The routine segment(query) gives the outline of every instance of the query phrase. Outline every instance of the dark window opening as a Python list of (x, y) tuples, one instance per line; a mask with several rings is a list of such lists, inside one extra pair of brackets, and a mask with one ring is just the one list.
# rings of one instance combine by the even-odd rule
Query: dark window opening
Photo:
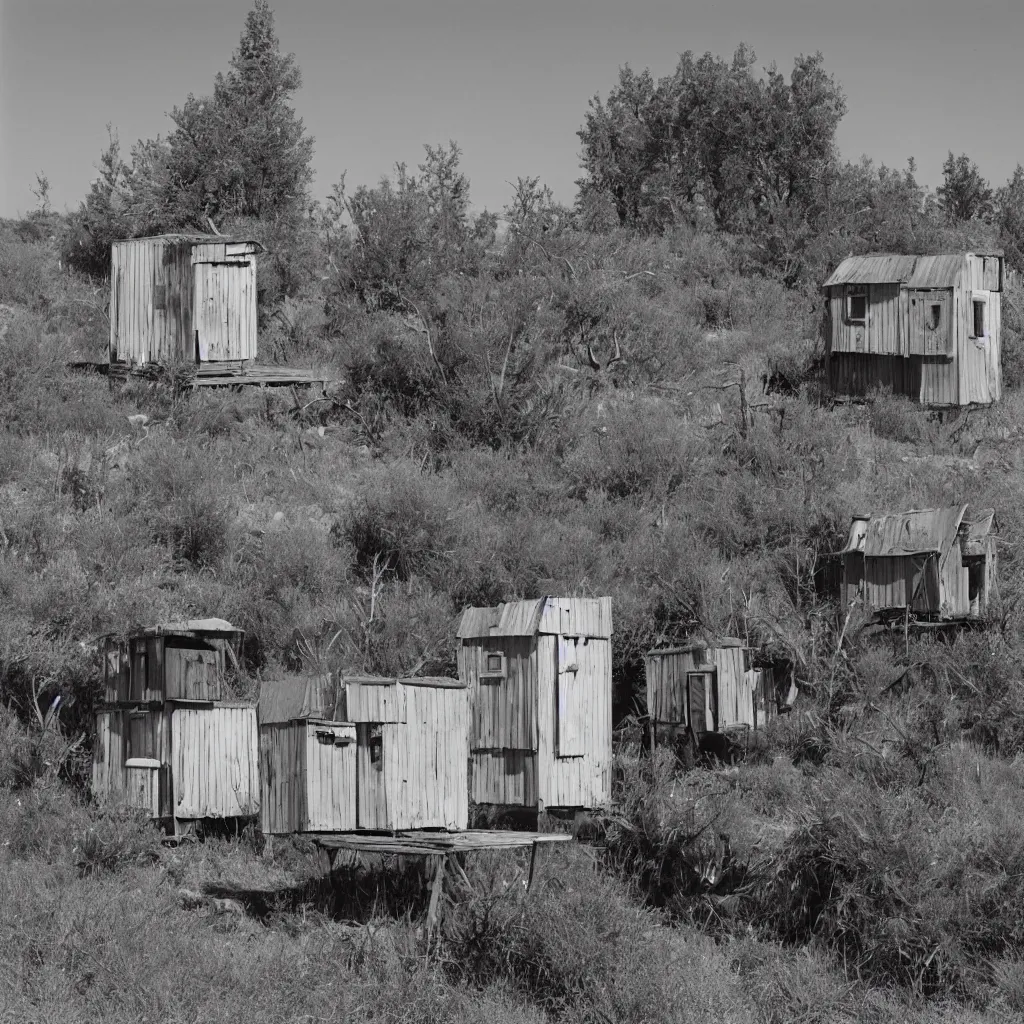
[(167, 288), (165, 284), (155, 284), (153, 294), (153, 304), (154, 310), (165, 310), (167, 301)]
[(942, 308), (940, 304), (930, 304), (928, 316), (926, 323), (927, 330), (936, 331), (940, 325)]
[(976, 299), (973, 302), (973, 335), (977, 338), (981, 338), (985, 336), (985, 301)]
[(862, 323), (866, 320), (867, 302), (867, 297), (866, 293), (860, 292), (858, 293), (850, 293), (848, 300), (848, 318), (850, 322), (857, 322)]
[(382, 771), (383, 767), (383, 743), (382, 726), (379, 724), (370, 724), (368, 731), (368, 745), (371, 765), (378, 771)]
[(487, 672), (500, 672), (502, 669), (502, 656), (499, 654), (487, 654)]
[(128, 740), (126, 753), (127, 759), (138, 758), (158, 758), (158, 753), (156, 739), (155, 723), (148, 712), (130, 712), (128, 719)]

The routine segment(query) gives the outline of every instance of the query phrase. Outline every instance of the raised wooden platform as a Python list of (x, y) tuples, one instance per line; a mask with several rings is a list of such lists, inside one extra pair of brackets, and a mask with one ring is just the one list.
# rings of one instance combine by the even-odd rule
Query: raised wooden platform
[(346, 850), (355, 852), (412, 856), (445, 855), (452, 853), (500, 849), (513, 849), (535, 847), (540, 844), (572, 841), (572, 837), (566, 833), (547, 833), (508, 831), (468, 830), (457, 832), (408, 830), (394, 833), (379, 833), (359, 832), (320, 834), (313, 837), (315, 842), (326, 850)]
[[(195, 366), (185, 365), (179, 378), (181, 386), (192, 388), (226, 386), (286, 386), (319, 385), (324, 389), (339, 378), (325, 370), (239, 362), (224, 362), (200, 363)], [(171, 369), (155, 364), (131, 365), (98, 361), (76, 361), (68, 364), (69, 369), (96, 372), (121, 381), (131, 377), (158, 381)]]
[(535, 871), (537, 850), (542, 845), (572, 841), (572, 837), (565, 833), (470, 830), (458, 832), (408, 830), (386, 834), (361, 832), (318, 834), (311, 838), (327, 852), (332, 870), (339, 850), (362, 853), (433, 857), (435, 865), (431, 882), (426, 927), (428, 951), (431, 934), (438, 923), (441, 893), (449, 864), (466, 885), (472, 888), (457, 858), (449, 858), (450, 854), (489, 850), (530, 849), (531, 853), (526, 889), (531, 889)]

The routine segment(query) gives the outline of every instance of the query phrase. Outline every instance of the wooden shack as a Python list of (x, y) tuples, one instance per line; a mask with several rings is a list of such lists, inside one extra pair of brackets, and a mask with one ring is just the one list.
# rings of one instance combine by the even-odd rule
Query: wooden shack
[(759, 729), (790, 705), (794, 695), (791, 679), (771, 666), (755, 664), (755, 650), (738, 638), (725, 637), (714, 640), (652, 650), (646, 657), (647, 702), (652, 742), (675, 741), (682, 733), (692, 738), (699, 748), (703, 734)]
[(142, 628), (125, 637), (109, 636), (101, 640), (104, 699), (97, 711), (92, 783), (95, 796), (101, 801), (116, 800), (148, 810), (152, 818), (173, 819), (175, 831), (198, 819), (246, 817), (256, 814), (259, 804), (256, 707), (226, 699), (225, 672), (229, 665), (236, 665), (243, 633), (222, 619), (203, 619)]
[(468, 696), (465, 684), (448, 678), (387, 678), (363, 676), (327, 677), (295, 676), (264, 683), (260, 698), (261, 827), (266, 834), (433, 829), (465, 829), (468, 824)]
[(459, 676), (470, 688), (471, 797), (476, 803), (545, 811), (599, 808), (610, 800), (612, 729), (612, 599), (547, 598), (512, 602), (489, 608), (466, 608), (457, 631)]
[(256, 254), (264, 250), (258, 242), (211, 235), (171, 234), (115, 242), (112, 247), (110, 309), (109, 362), (136, 365), (184, 362), (199, 364), (253, 361), (257, 353), (257, 315)]
[(831, 389), (838, 395), (862, 396), (874, 389), (887, 389), (931, 407), (955, 407), (990, 404), (1000, 399), (1000, 300), (1004, 279), (1003, 253), (994, 251), (923, 256), (903, 255), (852, 256), (844, 260), (823, 285), (827, 299), (828, 372)]
[(846, 545), (841, 554), (841, 600), (845, 607), (859, 600), (870, 614), (882, 618), (904, 617), (935, 622), (980, 619), (988, 613), (997, 567), (993, 510), (982, 510), (969, 514), (967, 504), (934, 509), (914, 510), (896, 514), (871, 514), (854, 516)]

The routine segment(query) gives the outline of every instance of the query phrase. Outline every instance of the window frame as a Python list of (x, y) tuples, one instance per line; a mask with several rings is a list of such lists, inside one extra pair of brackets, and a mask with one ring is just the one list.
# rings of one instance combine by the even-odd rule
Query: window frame
[[(482, 661), (481, 668), (479, 672), (479, 680), (495, 683), (503, 681), (507, 676), (507, 662), (505, 653), (502, 651), (496, 651), (484, 649), (482, 653)], [(500, 669), (492, 669), (488, 667), (490, 659), (494, 657), (500, 658)]]
[[(845, 305), (846, 321), (849, 325), (867, 326), (869, 303), (868, 290), (866, 286), (848, 286), (846, 294), (846, 301)], [(857, 317), (853, 315), (853, 299), (863, 299), (863, 317)]]
[[(972, 293), (971, 298), (972, 313), (970, 338), (975, 339), (983, 339), (989, 337), (988, 324), (988, 297), (977, 293)], [(978, 325), (978, 307), (982, 308), (982, 332), (978, 333), (977, 329)]]

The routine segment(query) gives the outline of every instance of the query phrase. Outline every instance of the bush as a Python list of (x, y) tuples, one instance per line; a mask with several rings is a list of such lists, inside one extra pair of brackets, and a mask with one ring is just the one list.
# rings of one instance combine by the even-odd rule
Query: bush
[(160, 842), (158, 833), (147, 812), (136, 808), (114, 805), (104, 808), (94, 815), (91, 824), (76, 836), (74, 849), (75, 863), (80, 875), (85, 876), (105, 872), (113, 872), (131, 865), (144, 865), (156, 862), (160, 857)]

